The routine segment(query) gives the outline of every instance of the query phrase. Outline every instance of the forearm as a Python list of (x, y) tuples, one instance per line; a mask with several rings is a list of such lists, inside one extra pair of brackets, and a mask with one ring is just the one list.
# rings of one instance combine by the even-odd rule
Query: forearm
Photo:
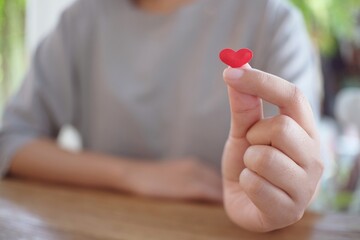
[(10, 167), (10, 175), (20, 177), (51, 182), (63, 183), (89, 187), (109, 188), (118, 189), (129, 191), (127, 181), (127, 176), (132, 165), (131, 161), (126, 159), (117, 158), (105, 155), (85, 152), (75, 153), (70, 152), (60, 149), (54, 141), (43, 139), (38, 139), (26, 145), (17, 151), (12, 160)]
[(100, 154), (84, 152), (78, 153), (72, 153), (61, 149), (51, 140), (40, 139), (27, 144), (16, 152), (11, 162), (10, 169), (10, 175), (24, 178), (89, 187), (93, 187), (120, 190), (143, 196), (162, 198), (185, 199), (189, 200), (222, 201), (221, 177), (215, 171), (207, 166), (199, 163), (196, 158), (189, 157), (185, 158), (174, 159), (167, 161), (135, 161), (131, 159), (116, 157)]

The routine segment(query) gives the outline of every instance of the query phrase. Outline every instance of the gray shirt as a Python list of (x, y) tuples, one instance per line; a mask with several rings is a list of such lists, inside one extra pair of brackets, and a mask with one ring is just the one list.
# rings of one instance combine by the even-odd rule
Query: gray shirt
[[(19, 91), (10, 100), (5, 110), (0, 137), (0, 173), (4, 176), (14, 153), (22, 146), (39, 137), (56, 138), (63, 125), (70, 124), (79, 130), (83, 143), (84, 149), (109, 154), (144, 159), (162, 159), (186, 156), (194, 156), (219, 168), (223, 147), (229, 131), (230, 115), (226, 87), (222, 79), (222, 71), (226, 66), (218, 60), (218, 53), (223, 48), (251, 48), (254, 52), (253, 67), (275, 74), (297, 84), (306, 94), (317, 112), (318, 106), (319, 87), (315, 61), (301, 16), (284, 0), (197, 0), (170, 14), (158, 14), (145, 12), (132, 5), (131, 1), (119, 0), (80, 0), (66, 10), (54, 31), (43, 40), (34, 54), (30, 68)], [(274, 107), (264, 104), (267, 115), (274, 113)]]

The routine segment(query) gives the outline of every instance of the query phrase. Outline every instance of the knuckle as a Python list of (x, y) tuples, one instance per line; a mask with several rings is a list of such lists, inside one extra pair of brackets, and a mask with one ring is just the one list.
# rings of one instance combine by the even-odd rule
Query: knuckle
[(250, 170), (246, 169), (244, 169), (240, 175), (240, 183), (248, 193), (255, 196), (260, 195), (263, 191), (263, 187), (264, 187), (263, 183), (260, 178), (252, 176), (253, 174)]
[[(298, 192), (299, 195), (294, 199), (296, 203), (296, 205), (294, 208), (294, 213), (296, 213), (296, 210), (299, 211), (303, 210), (304, 211), (309, 204), (315, 193), (318, 185), (317, 186), (317, 181), (314, 181), (310, 179), (304, 179), (302, 182), (304, 187)], [(303, 206), (303, 208), (299, 208), (302, 206)], [(298, 213), (299, 214), (302, 212)]]
[(269, 169), (269, 167), (274, 165), (274, 163), (276, 160), (277, 155), (274, 149), (273, 149), (269, 147), (265, 147), (267, 148), (263, 149), (263, 153), (262, 151), (263, 156), (261, 164), (261, 168), (263, 168), (263, 170)]
[(318, 173), (320, 177), (323, 174), (325, 166), (324, 165), (323, 161), (320, 159), (316, 159), (314, 162), (314, 168)]
[(263, 190), (263, 183), (258, 179), (255, 180), (250, 184), (248, 188), (248, 192), (249, 192), (253, 195), (257, 196), (262, 194)]
[(245, 166), (251, 169), (255, 170), (255, 167), (258, 161), (259, 155), (256, 146), (249, 146), (246, 150), (243, 157)]
[[(313, 176), (312, 178), (308, 180), (307, 188), (305, 193), (307, 197), (307, 199), (311, 199), (315, 193), (317, 189), (319, 182), (324, 170), (324, 165), (321, 160), (317, 159), (315, 160), (314, 160), (311, 167), (313, 172)], [(311, 174), (310, 171), (309, 174)]]
[(286, 214), (284, 218), (285, 219), (286, 219), (287, 224), (290, 225), (295, 223), (299, 221), (303, 216), (305, 212), (306, 207), (301, 207), (304, 205), (297, 202), (293, 202), (292, 204), (286, 206), (284, 210), (285, 210)]
[(319, 178), (321, 177), (324, 171), (325, 166), (324, 165), (323, 161), (322, 161), (321, 157), (317, 156), (312, 156), (314, 157), (309, 157), (312, 159), (309, 159), (309, 163), (307, 168), (307, 172), (311, 173), (318, 177)]
[(298, 222), (303, 216), (305, 211), (303, 211), (305, 210), (298, 207), (295, 207), (291, 212), (290, 216), (288, 217), (290, 217), (289, 222), (294, 223)]
[(308, 194), (306, 200), (308, 202), (311, 200), (315, 193), (317, 188), (317, 184), (315, 183), (310, 183), (308, 188)]
[(273, 139), (282, 138), (287, 135), (291, 132), (292, 124), (293, 124), (293, 120), (289, 117), (285, 115), (279, 115), (273, 118), (273, 123), (271, 129), (271, 134)]
[(311, 199), (314, 194), (316, 190), (317, 184), (313, 183), (315, 182), (309, 179), (305, 179), (303, 182), (304, 187), (299, 192), (298, 191), (299, 195), (296, 200), (299, 206), (300, 205), (307, 205)]
[(290, 100), (292, 103), (299, 104), (304, 104), (302, 103), (306, 102), (306, 98), (304, 94), (302, 92), (298, 86), (294, 85), (293, 85), (290, 96)]
[(251, 161), (250, 168), (254, 171), (258, 173), (263, 173), (269, 169), (274, 163), (276, 157), (276, 153), (271, 149), (270, 148), (265, 146), (266, 147), (258, 147), (253, 150), (254, 151), (256, 151), (256, 154), (254, 154), (252, 159), (249, 161)]

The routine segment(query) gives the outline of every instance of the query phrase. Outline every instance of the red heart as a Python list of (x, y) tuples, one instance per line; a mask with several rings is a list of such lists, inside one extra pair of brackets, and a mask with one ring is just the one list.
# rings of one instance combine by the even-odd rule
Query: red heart
[(223, 62), (231, 67), (236, 68), (241, 67), (247, 63), (252, 59), (253, 54), (251, 50), (246, 48), (244, 48), (235, 52), (234, 50), (230, 49), (224, 49), (220, 52), (219, 56), (222, 62)]

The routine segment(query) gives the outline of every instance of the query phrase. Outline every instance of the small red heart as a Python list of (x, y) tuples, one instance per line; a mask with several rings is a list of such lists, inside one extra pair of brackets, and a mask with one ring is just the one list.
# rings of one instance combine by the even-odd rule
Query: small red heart
[(224, 49), (220, 52), (219, 56), (222, 62), (223, 62), (231, 67), (236, 68), (241, 67), (247, 63), (250, 62), (253, 56), (253, 54), (251, 50), (246, 48), (244, 48), (237, 51), (235, 51), (231, 49)]

